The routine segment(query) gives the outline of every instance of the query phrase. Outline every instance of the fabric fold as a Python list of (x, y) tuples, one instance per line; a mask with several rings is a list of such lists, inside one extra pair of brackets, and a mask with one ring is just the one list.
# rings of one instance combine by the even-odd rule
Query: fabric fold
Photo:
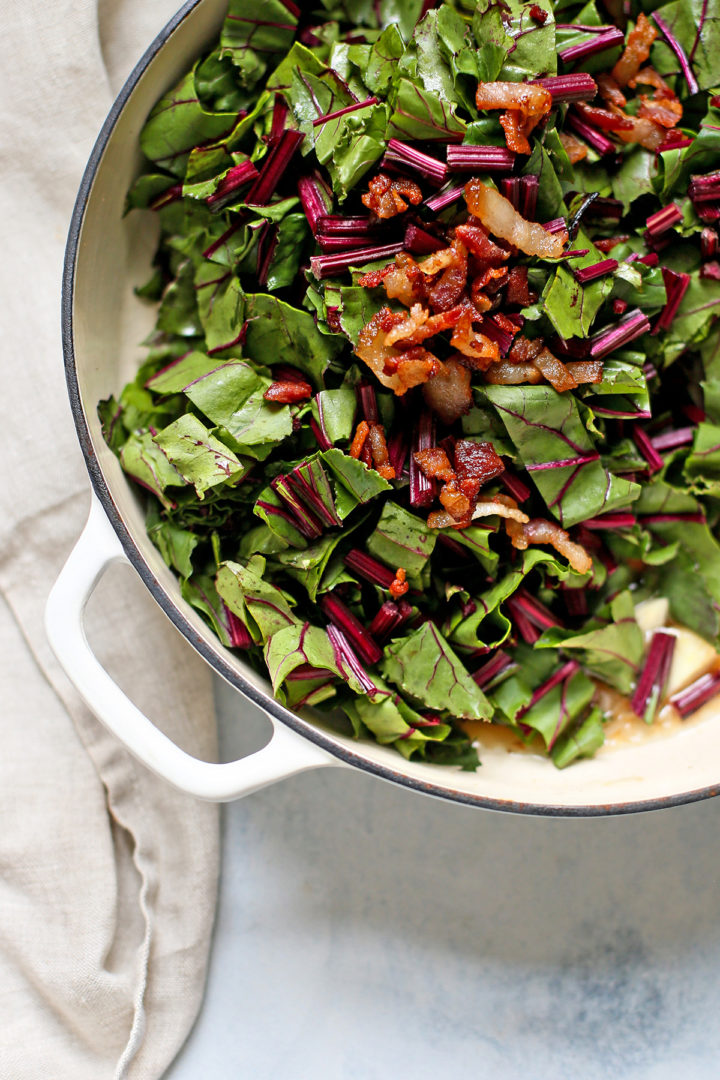
[[(201, 1002), (215, 907), (219, 854), (218, 809), (181, 795), (139, 765), (85, 708), (51, 653), (43, 632), (44, 606), (50, 587), (82, 529), (89, 504), (87, 475), (74, 431), (64, 381), (59, 321), (63, 250), (72, 208), (84, 165), (115, 93), (154, 36), (175, 11), (175, 2), (157, 0), (151, 7), (127, 0), (63, 0), (49, 6), (35, 0), (19, 5), (0, 0), (4, 30), (0, 71), (0, 206), (5, 224), (0, 281), (4, 302), (2, 427), (3, 483), (0, 487), (0, 669), (3, 691), (3, 751), (0, 757), (0, 1002), (4, 1003), (0, 1080), (35, 1080), (39, 1075), (71, 1080), (148, 1080), (162, 1076), (186, 1037)], [(97, 655), (132, 700), (186, 750), (211, 761), (216, 753), (211, 673), (157, 606), (133, 570), (114, 566), (98, 585), (87, 612), (88, 637)]]

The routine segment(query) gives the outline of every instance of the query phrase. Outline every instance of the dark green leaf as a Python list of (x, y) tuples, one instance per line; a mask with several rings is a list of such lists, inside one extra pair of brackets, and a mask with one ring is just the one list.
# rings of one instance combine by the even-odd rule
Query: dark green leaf
[(386, 649), (381, 668), (385, 676), (413, 699), (431, 709), (448, 710), (453, 716), (479, 720), (490, 719), (491, 706), (435, 625), (428, 621), (408, 636), (391, 643)]
[(376, 528), (367, 539), (367, 550), (393, 569), (403, 567), (410, 574), (417, 574), (423, 569), (435, 546), (437, 534), (428, 529), (426, 522), (395, 503), (386, 502)]

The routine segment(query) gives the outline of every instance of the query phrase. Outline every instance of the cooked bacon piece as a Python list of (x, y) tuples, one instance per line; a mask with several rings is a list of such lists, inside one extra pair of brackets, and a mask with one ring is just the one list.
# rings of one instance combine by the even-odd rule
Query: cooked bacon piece
[(528, 268), (523, 265), (518, 265), (510, 269), (505, 294), (506, 302), (511, 305), (526, 306), (532, 303), (537, 299), (536, 294), (532, 293), (529, 288), (528, 277)]
[(452, 479), (444, 484), (439, 493), (439, 499), (444, 508), (452, 517), (457, 523), (469, 518), (472, 507), (471, 500), (463, 492), (460, 488), (456, 480)]
[(505, 132), (507, 145), (510, 150), (518, 153), (529, 154), (531, 150), (527, 137), (543, 117), (548, 114), (552, 106), (552, 96), (549, 90), (539, 85), (496, 81), (498, 82), (479, 83), (476, 94), (476, 104), (479, 109), (502, 109), (506, 110), (500, 118), (500, 122)]
[(519, 331), (518, 325), (511, 319), (498, 310), (492, 315), (492, 320), (497, 327), (514, 337)]
[(496, 81), (492, 82), (479, 82), (476, 93), (476, 104), (478, 109), (507, 109), (520, 111), (525, 117), (533, 117), (538, 121), (549, 112), (552, 106), (552, 96), (549, 90), (539, 85), (527, 83)]
[(402, 213), (408, 209), (408, 201), (414, 205), (418, 205), (422, 200), (422, 192), (418, 185), (413, 181), (401, 178), (393, 179), (385, 174), (381, 173), (369, 181), (368, 192), (362, 195), (362, 203), (380, 219), (388, 219)]
[(426, 277), (434, 276), (457, 262), (458, 254), (456, 249), (451, 245), (441, 250), (430, 255), (418, 264), (419, 268)]
[(624, 108), (627, 104), (627, 99), (616, 80), (610, 74), (605, 73), (595, 76), (601, 98), (609, 105), (620, 108)]
[(370, 430), (368, 422), (363, 420), (358, 423), (354, 437), (349, 450), (349, 456), (356, 459), (359, 459), (365, 445)]
[(494, 243), (490, 238), (486, 230), (482, 226), (466, 223), (456, 227), (455, 235), (473, 255), (477, 256), (485, 262), (491, 265), (496, 265), (507, 261), (510, 253)]
[(535, 255), (545, 258), (555, 258), (563, 255), (563, 246), (568, 237), (566, 232), (550, 234), (540, 224), (528, 221), (517, 212), (511, 202), (494, 189), (484, 184), (478, 178), (472, 178), (465, 186), (465, 199), (472, 214), (480, 218), (484, 225), (494, 234), (508, 241), (528, 255)]
[(553, 387), (559, 393), (576, 388), (578, 384), (564, 363), (553, 355), (548, 348), (544, 347), (535, 359), (534, 363), (544, 377)]
[(458, 522), (453, 518), (451, 514), (446, 511), (433, 511), (428, 515), (427, 522), (428, 527), (432, 529), (438, 529), (452, 527), (457, 529), (467, 527), (471, 521), (463, 522)]
[(588, 156), (588, 149), (587, 145), (569, 133), (561, 132), (559, 134), (560, 140), (567, 154), (571, 164), (575, 164)]
[(477, 311), (468, 301), (465, 306), (464, 313), (458, 322), (451, 338), (451, 345), (461, 353), (471, 367), (481, 370), (486, 370), (488, 366), (499, 359), (500, 355), (498, 345), (484, 334), (475, 332), (472, 323), (480, 318)]
[(570, 362), (565, 365), (578, 385), (585, 383), (597, 383), (602, 381), (603, 377), (603, 365), (602, 361), (580, 361), (576, 362)]
[(373, 371), (380, 382), (398, 395), (402, 395), (409, 389), (425, 382), (444, 368), (441, 362), (431, 353), (420, 347), (414, 347), (403, 351), (386, 344), (387, 333), (395, 326), (405, 321), (405, 317), (394, 313), (384, 306), (360, 332), (356, 353)]
[(464, 293), (467, 281), (467, 254), (463, 248), (464, 254), (458, 256), (457, 261), (443, 272), (438, 281), (429, 291), (429, 299), (430, 305), (434, 312), (442, 312), (447, 311), (456, 305)]
[(485, 381), (494, 385), (514, 385), (537, 384), (543, 381), (541, 372), (531, 363), (520, 363), (503, 360), (491, 365), (485, 372)]
[(473, 305), (479, 316), (490, 310), (494, 304), (479, 285), (479, 279), (476, 278), (471, 284), (470, 293)]
[(656, 95), (652, 100), (646, 95), (640, 94), (641, 103), (637, 115), (641, 118), (646, 118), (667, 129), (672, 129), (679, 123), (683, 115), (683, 109), (680, 101), (667, 98), (658, 99)]
[(577, 102), (574, 107), (586, 121), (593, 126), (600, 129), (614, 132), (632, 129), (632, 120), (617, 109), (613, 111), (590, 105), (583, 102)]
[(437, 478), (443, 481), (454, 479), (456, 475), (445, 450), (439, 447), (435, 447), (417, 451), (413, 455), (415, 461), (425, 476), (429, 479)]
[(272, 382), (263, 395), (264, 399), (275, 403), (288, 404), (304, 401), (312, 397), (312, 386), (304, 381), (290, 380)]
[(516, 500), (509, 495), (501, 494), (495, 494), (490, 500), (478, 502), (473, 512), (473, 518), (496, 515), (508, 520), (520, 523), (524, 523), (529, 521), (528, 515), (519, 509)]
[(466, 313), (467, 301), (447, 311), (432, 315), (420, 304), (415, 304), (410, 308), (410, 313), (395, 324), (386, 337), (386, 345), (398, 345), (403, 349), (422, 344), (426, 340), (438, 333), (448, 329), (454, 328)]
[(386, 277), (394, 268), (392, 263), (381, 269), (369, 272), (358, 279), (358, 284), (367, 288), (372, 288), (381, 285)]
[(635, 28), (628, 34), (625, 49), (612, 70), (612, 76), (620, 87), (626, 86), (636, 75), (649, 56), (651, 46), (657, 36), (657, 31), (642, 11), (638, 16)]
[(508, 353), (507, 359), (515, 364), (524, 363), (529, 364), (533, 362), (539, 354), (543, 348), (543, 343), (541, 339), (530, 340), (520, 333), (515, 339)]
[(412, 306), (408, 315), (403, 317), (386, 333), (385, 344), (389, 346), (395, 345), (399, 341), (404, 341), (409, 346), (419, 344), (435, 331), (426, 329), (430, 313), (418, 303)]
[(548, 17), (548, 12), (542, 8), (537, 4), (533, 4), (529, 10), (529, 14), (532, 19), (542, 25), (545, 23)]
[(450, 425), (471, 410), (473, 403), (473, 398), (470, 386), (471, 371), (452, 357), (445, 361), (443, 370), (429, 379), (421, 388), (425, 402), (444, 424)]
[(520, 550), (526, 550), (529, 545), (548, 545), (553, 547), (567, 559), (573, 569), (582, 574), (588, 573), (592, 568), (592, 559), (584, 547), (570, 540), (569, 534), (557, 524), (543, 519), (532, 519), (522, 523), (515, 521), (506, 521), (506, 529), (513, 546)]
[[(657, 152), (665, 139), (665, 129), (659, 124), (648, 118), (639, 116), (631, 116), (626, 118), (631, 121), (631, 128), (627, 130), (619, 130), (614, 134), (625, 143), (636, 143), (653, 152)], [(620, 113), (619, 109), (612, 107), (612, 111)]]
[(395, 578), (388, 588), (393, 598), (398, 599), (407, 593), (409, 589), (409, 584), (406, 580), (406, 571), (403, 567), (397, 568)]
[(492, 305), (487, 299), (486, 293), (493, 295), (498, 292), (507, 283), (509, 276), (508, 267), (487, 267), (484, 271), (473, 279), (471, 286), (471, 295), (474, 301), (477, 296), (480, 300), (480, 309), (487, 311)]
[(479, 491), (481, 486), (502, 473), (505, 467), (501, 459), (490, 442), (476, 442), (465, 439), (459, 439), (456, 444), (454, 453), (455, 467), (460, 488), (464, 494), (471, 498), (475, 498)]
[(677, 100), (677, 96), (660, 74), (650, 65), (641, 69), (628, 84), (631, 88), (636, 89), (638, 84), (653, 86), (655, 91), (654, 97), (659, 100), (663, 99), (672, 100)]
[[(403, 252), (395, 256), (395, 265), (388, 268), (384, 278), (383, 283), (388, 299), (397, 299), (407, 307), (411, 307), (414, 302), (427, 303), (427, 285), (424, 273), (411, 255)], [(363, 285), (363, 278), (359, 281)]]
[(373, 464), (377, 472), (384, 478), (388, 480), (395, 478), (395, 471), (390, 462), (385, 433), (383, 427), (378, 423), (371, 423), (369, 429), (367, 440), (370, 448)]

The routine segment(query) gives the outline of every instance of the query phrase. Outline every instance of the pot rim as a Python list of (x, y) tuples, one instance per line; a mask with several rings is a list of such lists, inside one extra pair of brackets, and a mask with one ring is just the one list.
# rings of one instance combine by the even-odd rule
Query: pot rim
[(344, 763), (419, 793), (470, 806), (531, 816), (564, 817), (602, 817), (665, 809), (720, 795), (720, 786), (710, 786), (672, 795), (619, 803), (572, 805), (547, 804), (500, 799), (454, 790), (448, 786), (420, 780), (392, 767), (369, 760), (338, 744), (320, 729), (286, 708), (269, 694), (261, 691), (225, 660), (193, 627), (156, 578), (133, 538), (117, 506), (96, 456), (80, 393), (74, 346), (74, 286), (84, 217), (99, 165), (117, 122), (140, 79), (176, 30), (203, 0), (188, 0), (164, 26), (136, 64), (112, 105), (93, 147), (80, 184), (70, 223), (64, 261), (61, 307), (64, 366), (71, 408), (78, 437), (93, 488), (129, 560), (156, 601), (178, 630), (212, 668), (244, 696), (267, 713)]

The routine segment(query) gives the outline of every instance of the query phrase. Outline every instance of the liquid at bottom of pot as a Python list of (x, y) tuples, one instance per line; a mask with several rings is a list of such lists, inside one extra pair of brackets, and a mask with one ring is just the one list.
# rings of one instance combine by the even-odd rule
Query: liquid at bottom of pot
[[(672, 705), (666, 704), (658, 713), (653, 723), (649, 724), (633, 712), (629, 699), (607, 685), (598, 681), (594, 701), (608, 718), (605, 725), (605, 741), (598, 754), (629, 746), (638, 745), (650, 740), (669, 737), (701, 720), (717, 710), (718, 699), (713, 699), (695, 713), (684, 720)], [(530, 743), (525, 743), (510, 729), (497, 724), (474, 721), (467, 721), (462, 725), (470, 737), (478, 742), (479, 750), (483, 749), (545, 756), (540, 749), (541, 740), (539, 736)], [(709, 670), (715, 672), (720, 671), (720, 655)]]

